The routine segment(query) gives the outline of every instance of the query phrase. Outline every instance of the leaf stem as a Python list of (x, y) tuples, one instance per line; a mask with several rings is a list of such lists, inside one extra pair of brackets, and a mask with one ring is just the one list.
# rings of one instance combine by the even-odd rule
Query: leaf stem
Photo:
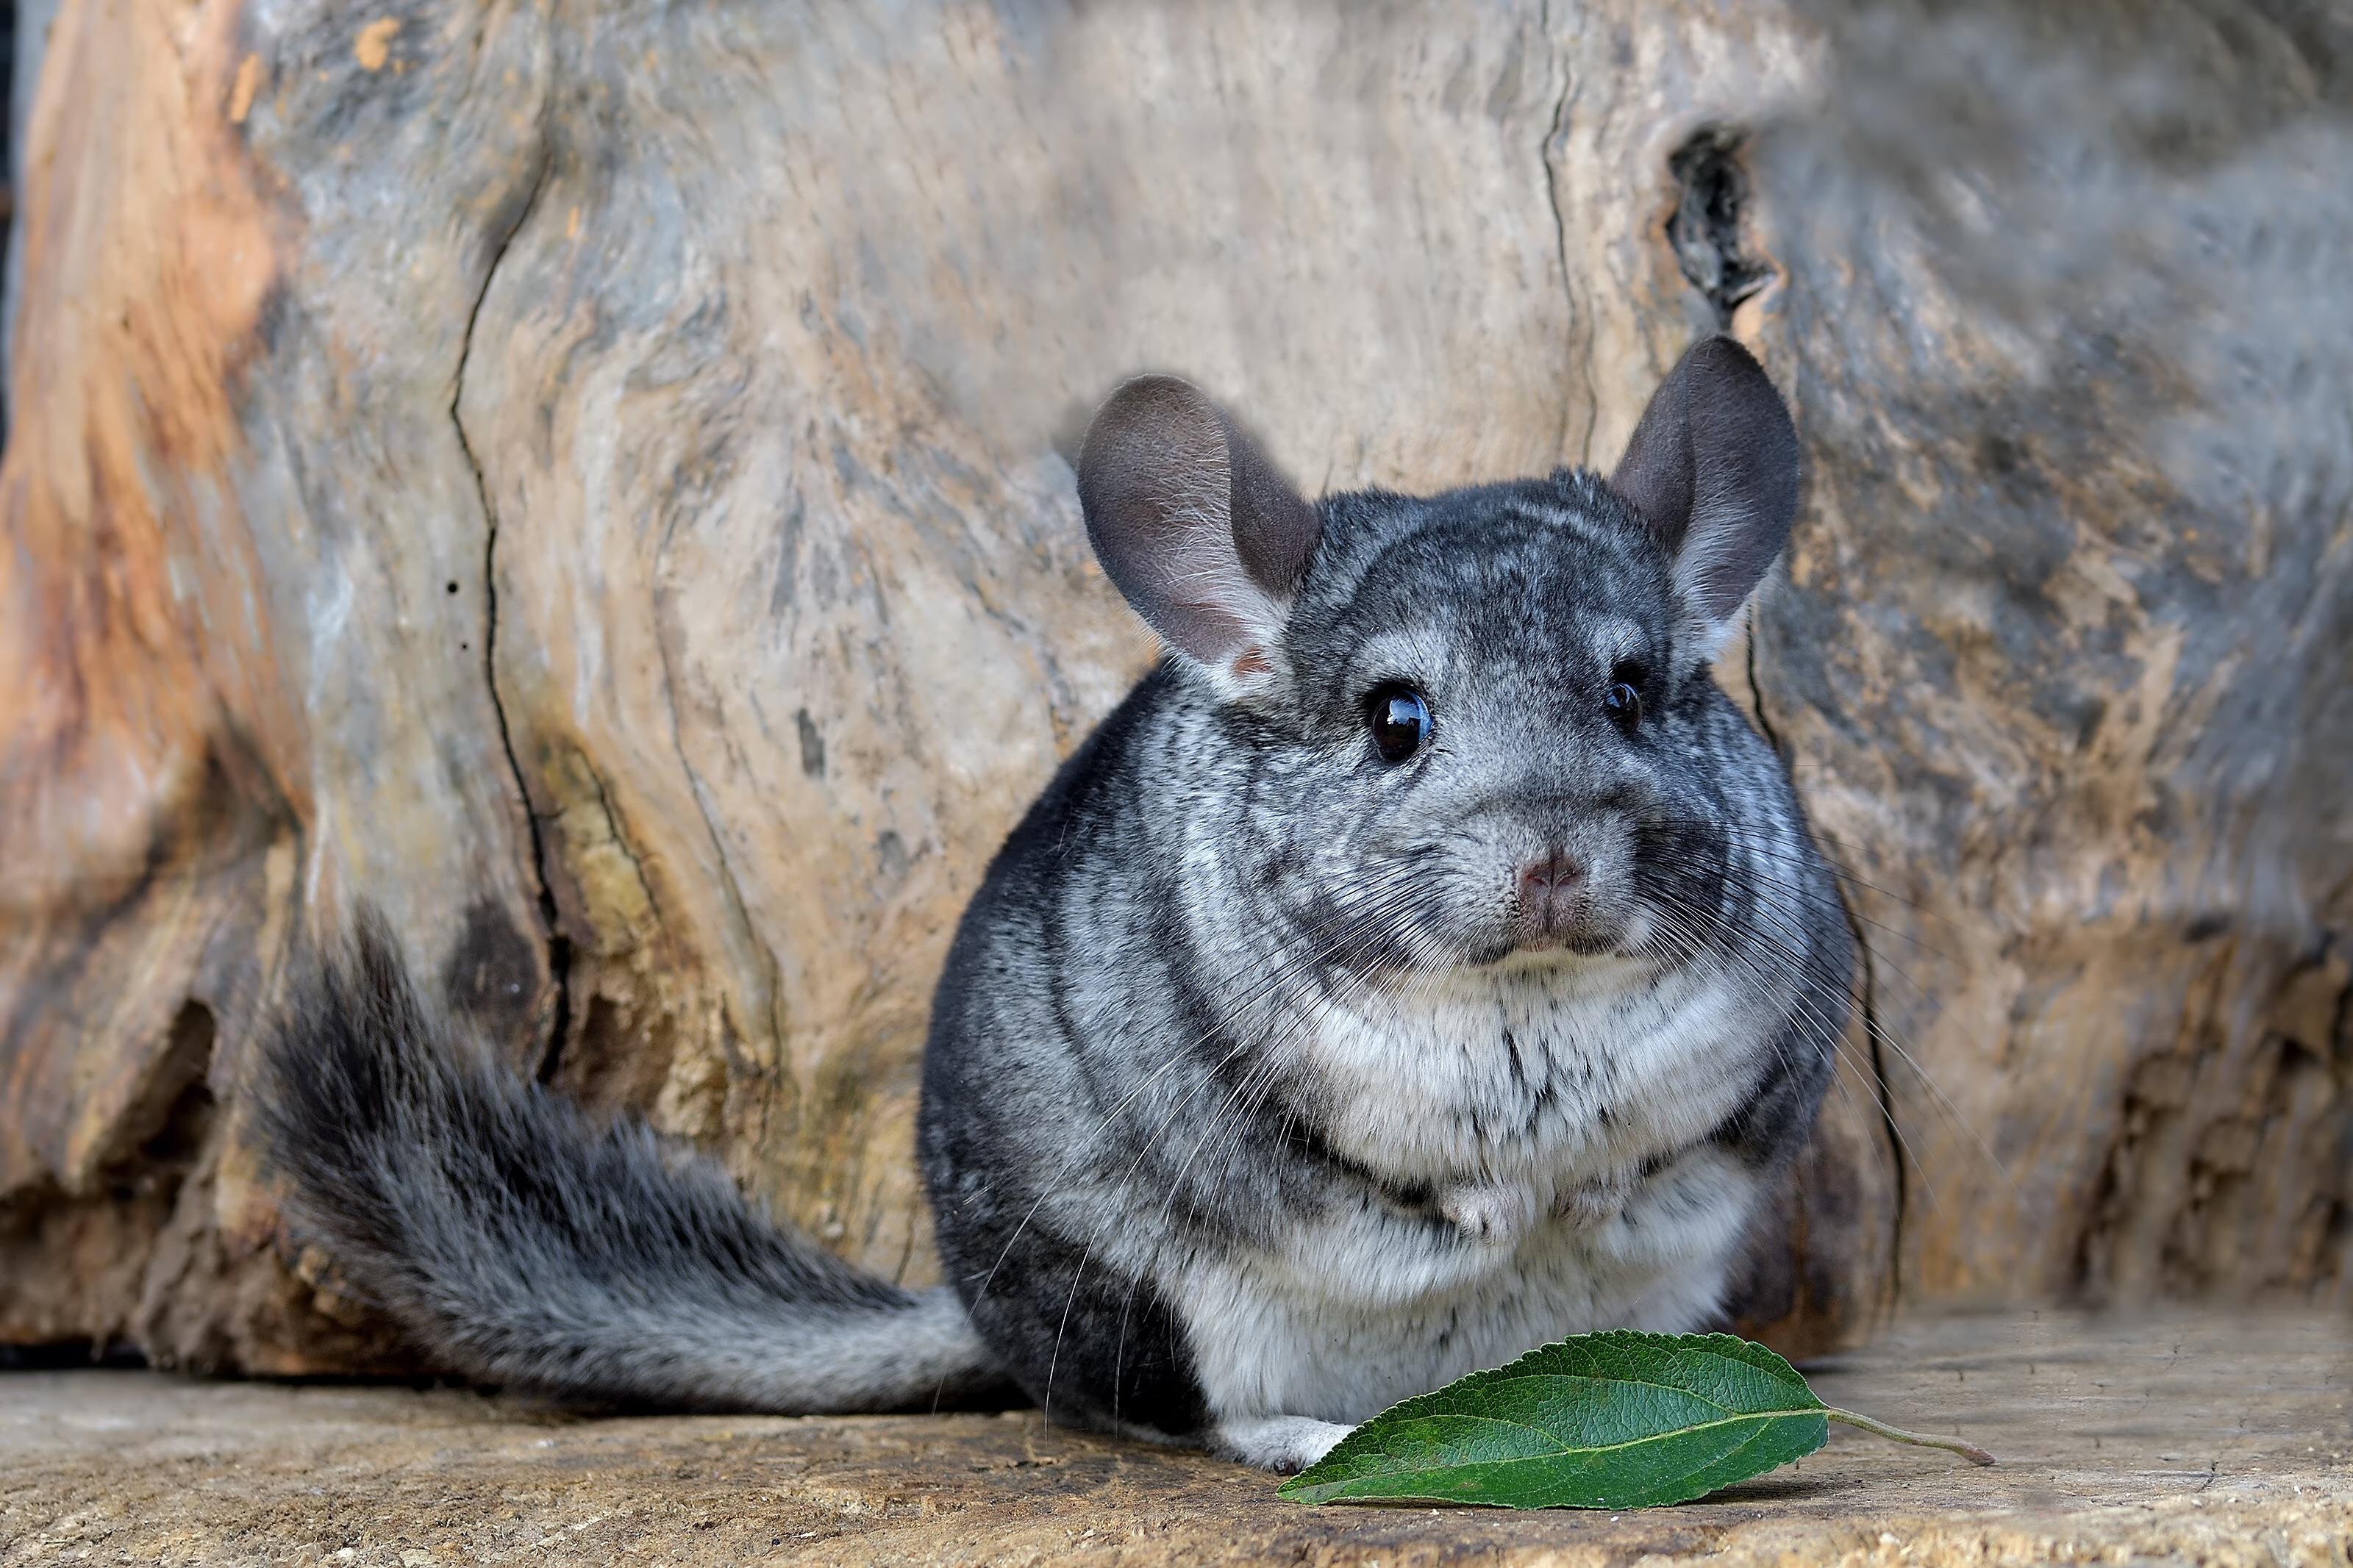
[(1989, 1452), (1957, 1437), (1945, 1437), (1911, 1432), (1850, 1411), (1831, 1407), (1824, 1411), (1830, 1419), (1902, 1443), (1944, 1449), (1954, 1453), (1980, 1467), (1993, 1466), (1997, 1461)]

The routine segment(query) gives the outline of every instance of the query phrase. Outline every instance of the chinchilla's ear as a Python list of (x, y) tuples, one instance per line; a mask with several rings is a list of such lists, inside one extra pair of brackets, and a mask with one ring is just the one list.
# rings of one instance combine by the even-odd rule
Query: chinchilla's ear
[(1799, 497), (1799, 447), (1789, 412), (1772, 383), (1747, 352), (1730, 338), (1712, 337), (1691, 347), (1654, 394), (1609, 482), (1631, 504), (1671, 554), (1690, 635), (1704, 657), (1714, 652), (1732, 619), (1778, 555), (1789, 531)]
[(1093, 417), (1078, 467), (1079, 493), (1090, 537), (1104, 569), (1132, 605), (1169, 644), (1206, 668), (1229, 696), (1261, 689), (1275, 674), (1274, 650), (1294, 591), (1317, 547), (1321, 519), (1234, 421), (1189, 383), (1166, 375), (1146, 375), (1124, 384)]

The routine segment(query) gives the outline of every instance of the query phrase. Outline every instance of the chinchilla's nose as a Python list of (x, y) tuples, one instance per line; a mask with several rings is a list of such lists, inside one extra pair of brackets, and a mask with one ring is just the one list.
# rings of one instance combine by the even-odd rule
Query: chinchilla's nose
[(1585, 868), (1579, 860), (1557, 844), (1522, 866), (1518, 874), (1519, 888), (1529, 923), (1548, 933), (1564, 930), (1574, 922), (1584, 890)]

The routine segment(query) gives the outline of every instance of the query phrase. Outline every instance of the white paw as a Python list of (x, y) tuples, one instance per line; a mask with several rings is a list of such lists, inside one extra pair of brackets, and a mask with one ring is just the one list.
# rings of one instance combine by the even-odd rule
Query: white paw
[(1537, 1217), (1535, 1195), (1525, 1186), (1485, 1185), (1464, 1185), (1449, 1190), (1440, 1205), (1444, 1217), (1469, 1237), (1489, 1245), (1508, 1247), (1528, 1232)]
[(1555, 1202), (1554, 1216), (1579, 1226), (1593, 1227), (1619, 1219), (1632, 1191), (1632, 1172), (1616, 1172), (1603, 1177), (1589, 1179), (1568, 1190)]
[(1349, 1426), (1302, 1416), (1277, 1415), (1220, 1422), (1214, 1430), (1212, 1448), (1222, 1457), (1282, 1474), (1295, 1474), (1315, 1463), (1353, 1429)]

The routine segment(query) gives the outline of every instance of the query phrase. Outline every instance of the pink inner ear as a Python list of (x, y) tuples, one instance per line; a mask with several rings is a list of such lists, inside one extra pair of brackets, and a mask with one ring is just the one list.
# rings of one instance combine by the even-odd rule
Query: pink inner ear
[(1271, 664), (1263, 648), (1255, 644), (1244, 647), (1231, 661), (1229, 667), (1231, 673), (1239, 679), (1271, 672)]

